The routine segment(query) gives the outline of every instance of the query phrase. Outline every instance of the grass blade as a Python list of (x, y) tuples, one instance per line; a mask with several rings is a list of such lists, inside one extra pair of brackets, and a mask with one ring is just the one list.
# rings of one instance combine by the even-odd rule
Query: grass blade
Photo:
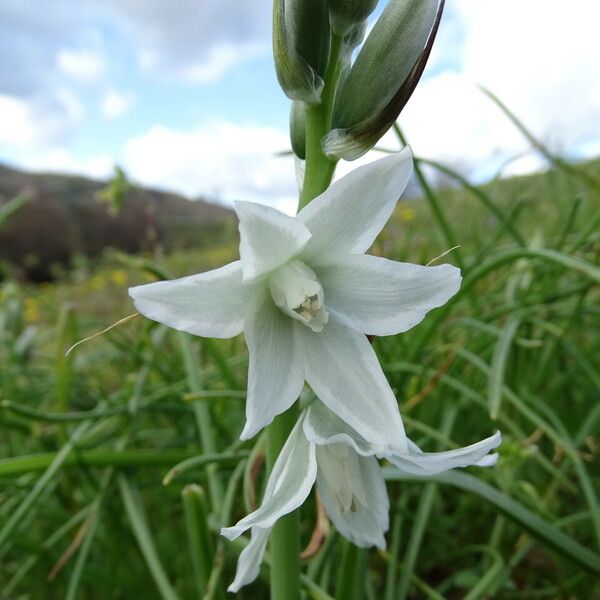
[(510, 319), (499, 338), (495, 348), (492, 360), (488, 391), (488, 403), (490, 416), (493, 420), (497, 420), (501, 408), (502, 394), (506, 365), (510, 349), (512, 342), (520, 323), (517, 317)]
[(600, 555), (590, 550), (543, 519), (497, 489), (475, 477), (466, 473), (458, 471), (451, 471), (427, 478), (420, 478), (404, 474), (391, 467), (383, 468), (385, 480), (392, 481), (435, 482), (454, 486), (474, 494), (492, 504), (510, 519), (518, 524), (525, 530), (564, 556), (572, 560), (590, 572), (600, 574)]
[(124, 506), (130, 521), (136, 541), (149, 569), (150, 573), (163, 600), (179, 600), (177, 595), (168, 578), (161, 564), (146, 517), (141, 498), (137, 487), (122, 473), (118, 478), (118, 482)]

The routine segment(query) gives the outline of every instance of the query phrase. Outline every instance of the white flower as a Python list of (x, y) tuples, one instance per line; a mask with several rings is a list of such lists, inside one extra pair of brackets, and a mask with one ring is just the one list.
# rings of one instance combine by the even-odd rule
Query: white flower
[(406, 440), (397, 403), (365, 334), (388, 335), (406, 331), (421, 321), (429, 310), (442, 305), (460, 288), (460, 271), (451, 265), (426, 267), (364, 255), (394, 210), (412, 172), (412, 154), (409, 148), (357, 169), (335, 183), (293, 218), (269, 207), (242, 201), (234, 205), (240, 222), (240, 260), (202, 274), (130, 288), (130, 293), (138, 311), (152, 319), (199, 336), (227, 338), (244, 332), (249, 351), (248, 394), (246, 408), (247, 421), (241, 437), (246, 440), (293, 404), (306, 381), (325, 404), (370, 442), (379, 444), (380, 449), (406, 450)]
[[(222, 529), (221, 534), (232, 540), (251, 528), (251, 541), (240, 554), (235, 579), (228, 589), (235, 592), (255, 579), (258, 573), (270, 532), (277, 520), (302, 505), (315, 482), (328, 516), (341, 534), (359, 547), (385, 547), (384, 535), (389, 525), (389, 503), (385, 484), (376, 456), (380, 452), (317, 399), (299, 419), (282, 450), (269, 477), (261, 506), (234, 526)], [(501, 443), (500, 432), (473, 445), (451, 451), (424, 453), (408, 439), (408, 453), (384, 456), (400, 470), (410, 474), (425, 477), (454, 468), (472, 465), (490, 466), (496, 463), (497, 455), (488, 453)]]

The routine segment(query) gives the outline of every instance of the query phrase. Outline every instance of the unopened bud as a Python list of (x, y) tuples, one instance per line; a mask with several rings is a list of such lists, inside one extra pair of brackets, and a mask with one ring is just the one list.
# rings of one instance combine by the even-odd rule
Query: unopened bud
[(332, 117), (332, 131), (323, 139), (323, 147), (327, 156), (352, 160), (366, 153), (385, 133), (393, 124), (413, 92), (425, 66), (438, 28), (445, 0), (390, 0), (368, 37), (338, 91)]
[(277, 78), (284, 92), (289, 98), (313, 104), (319, 103), (324, 82), (324, 77), (329, 55), (330, 33), (327, 4), (324, 0), (274, 0), (273, 17), (273, 48)]
[(346, 36), (354, 26), (361, 23), (366, 20), (376, 7), (378, 0), (328, 0), (329, 10), (329, 15), (331, 27), (336, 34), (340, 36)]
[(293, 101), (291, 106), (290, 115), (290, 138), (293, 152), (299, 159), (305, 159), (306, 130), (305, 117), (305, 103), (300, 101)]

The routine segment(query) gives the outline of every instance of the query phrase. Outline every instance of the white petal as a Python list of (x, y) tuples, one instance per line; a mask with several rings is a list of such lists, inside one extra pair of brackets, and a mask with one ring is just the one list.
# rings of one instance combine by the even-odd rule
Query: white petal
[(302, 428), (302, 418), (300, 418), (287, 440), (278, 457), (268, 480), (262, 504), (257, 510), (243, 518), (234, 526), (221, 529), (221, 534), (230, 539), (235, 539), (250, 527), (270, 528), (278, 519), (299, 507), (307, 497), (315, 481), (317, 468), (315, 452), (315, 446), (307, 440)]
[(234, 581), (227, 587), (228, 591), (234, 593), (238, 592), (240, 588), (253, 582), (259, 574), (266, 546), (271, 530), (270, 528), (265, 529), (259, 528), (252, 528), (251, 533), (251, 539), (247, 546), (242, 550), (238, 559)]
[(138, 311), (149, 318), (180, 330), (204, 337), (230, 338), (238, 334), (243, 330), (245, 316), (255, 303), (266, 296), (266, 288), (260, 284), (243, 284), (242, 279), (241, 261), (236, 261), (218, 269), (195, 275), (173, 280), (157, 282), (130, 288), (129, 292)]
[(326, 406), (323, 402), (316, 400), (310, 406), (307, 411), (303, 426), (305, 434), (308, 440), (318, 445), (327, 445), (337, 443), (343, 443), (351, 447), (359, 454), (363, 456), (370, 456), (376, 453), (374, 447), (370, 444), (360, 435)]
[(288, 409), (299, 396), (304, 383), (304, 361), (298, 345), (293, 325), (294, 321), (277, 308), (269, 296), (246, 320), (244, 333), (249, 352), (248, 388), (246, 406), (246, 424), (240, 439), (248, 439), (272, 421), (274, 417)]
[(335, 311), (339, 318), (350, 327), (371, 335), (391, 335), (406, 331), (419, 323), (429, 310), (443, 305), (459, 290), (461, 279), (460, 270), (449, 264), (428, 267), (414, 264), (397, 262), (369, 255), (348, 255), (339, 259), (336, 264), (316, 269), (323, 287), (328, 310)]
[(459, 467), (465, 467), (473, 465), (480, 466), (492, 466), (497, 461), (497, 455), (488, 453), (501, 444), (501, 435), (499, 431), (495, 434), (479, 442), (459, 449), (441, 452), (424, 453), (409, 439), (409, 455), (394, 455), (387, 457), (400, 471), (414, 475), (428, 476)]
[(302, 259), (312, 266), (316, 264), (327, 264), (334, 257), (349, 253), (363, 253), (369, 248), (391, 215), (410, 178), (412, 171), (412, 151), (407, 147), (402, 151), (358, 168), (334, 183), (322, 194), (311, 202), (298, 214), (297, 219), (306, 224), (312, 236), (302, 253)]
[(332, 317), (321, 332), (316, 333), (299, 323), (295, 323), (296, 334), (301, 342), (304, 356), (306, 380), (320, 400), (372, 445), (377, 453), (403, 452), (407, 451), (405, 434), (396, 399), (382, 371), (374, 351), (364, 335), (347, 327)]
[(286, 215), (273, 208), (249, 202), (235, 202), (235, 210), (239, 219), (240, 243), (240, 255), (242, 264), (244, 280), (250, 280), (265, 274), (283, 264), (296, 255), (303, 249), (312, 235), (304, 224), (295, 218)]
[[(358, 459), (365, 490), (368, 494), (367, 498), (368, 506), (362, 506), (359, 502), (354, 506), (355, 510), (342, 511), (327, 480), (323, 477), (323, 473), (319, 470), (317, 476), (317, 485), (326, 511), (331, 520), (340, 533), (354, 544), (360, 547), (376, 546), (384, 550), (386, 544), (384, 535), (389, 526), (389, 501), (383, 476), (376, 458), (359, 456)], [(317, 446), (317, 453), (321, 450)]]

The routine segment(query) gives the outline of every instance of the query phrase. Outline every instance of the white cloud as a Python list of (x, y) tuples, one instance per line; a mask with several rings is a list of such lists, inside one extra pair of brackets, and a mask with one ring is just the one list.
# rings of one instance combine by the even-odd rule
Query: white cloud
[(24, 99), (8, 95), (0, 95), (0, 143), (11, 145), (20, 148), (32, 148), (38, 145), (52, 144), (56, 140), (77, 125), (81, 120), (84, 114), (84, 107), (78, 98), (72, 91), (65, 88), (58, 88), (49, 93), (42, 96)]
[(96, 179), (106, 179), (113, 173), (114, 167), (114, 162), (113, 158), (107, 155), (101, 155), (83, 158), (72, 154), (69, 150), (63, 147), (58, 147), (44, 152), (37, 152), (28, 154), (22, 164), (24, 168), (34, 171), (65, 173), (70, 173), (85, 176)]
[(107, 69), (107, 63), (105, 57), (97, 50), (61, 48), (56, 55), (56, 64), (60, 72), (66, 75), (77, 83), (82, 83), (86, 84), (99, 82), (105, 76)]
[(201, 195), (230, 202), (237, 199), (268, 203), (288, 211), (294, 210), (297, 195), (292, 158), (276, 155), (289, 147), (288, 134), (275, 128), (253, 125), (239, 125), (223, 121), (207, 121), (192, 130), (179, 130), (159, 125), (154, 126), (142, 135), (128, 141), (125, 147), (123, 165), (129, 176), (143, 184), (183, 192), (192, 197)]
[(135, 43), (140, 64), (145, 69), (161, 76), (175, 77), (194, 82), (213, 82), (241, 61), (270, 51), (270, 41), (272, 0), (220, 0), (216, 2), (203, 2), (196, 0), (179, 0), (175, 3), (162, 0), (146, 0), (126, 3), (121, 0), (94, 0), (93, 4), (100, 10), (108, 11), (115, 21)]
[(107, 120), (112, 120), (121, 116), (130, 111), (136, 103), (136, 95), (130, 92), (123, 92), (109, 87), (105, 92), (101, 100), (100, 107), (102, 113)]
[(176, 74), (186, 80), (199, 83), (210, 83), (219, 80), (228, 71), (237, 64), (268, 53), (271, 48), (267, 45), (257, 43), (239, 44), (235, 45), (228, 42), (221, 42), (208, 50), (205, 62), (200, 62), (182, 68)]

